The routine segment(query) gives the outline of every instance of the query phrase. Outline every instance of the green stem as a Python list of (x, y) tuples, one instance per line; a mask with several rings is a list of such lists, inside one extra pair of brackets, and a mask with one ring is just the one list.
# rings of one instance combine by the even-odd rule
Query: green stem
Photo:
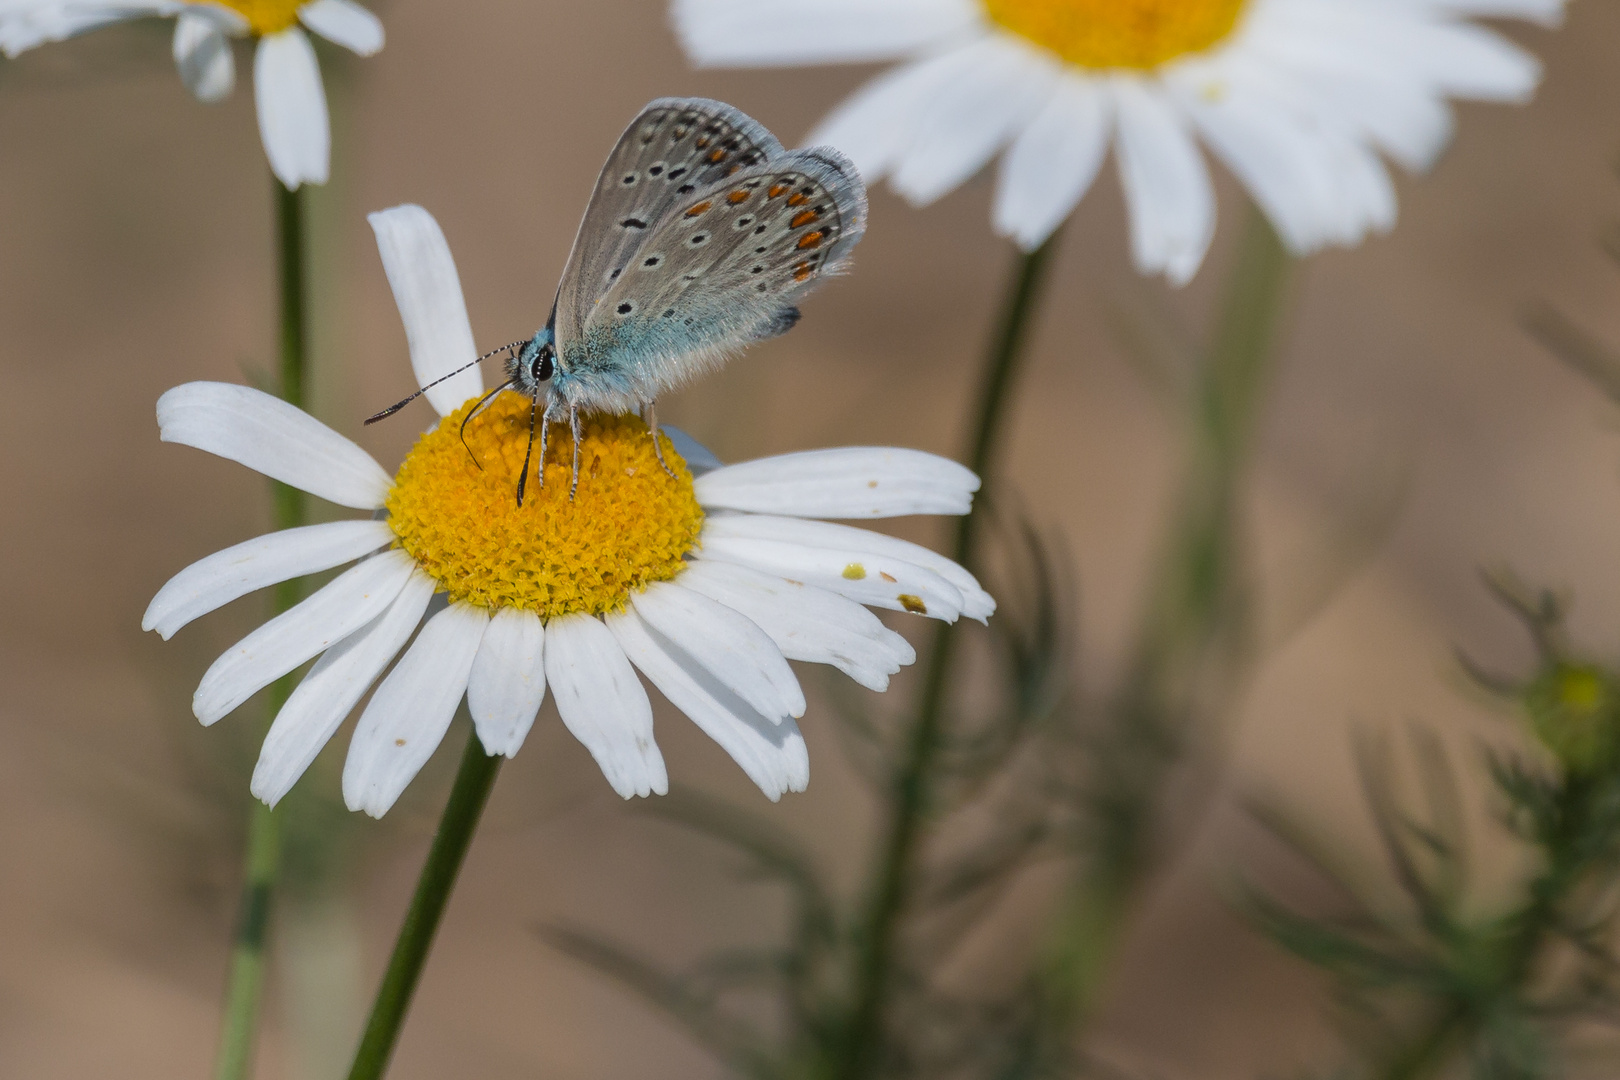
[[(870, 1075), (879, 1068), (885, 1023), (884, 1006), (893, 976), (896, 935), (907, 903), (913, 861), (931, 799), (932, 771), (941, 736), (946, 693), (958, 636), (952, 624), (941, 624), (936, 628), (917, 715), (905, 740), (905, 756), (895, 776), (888, 831), (856, 961), (854, 990), (848, 1021), (832, 1074), (849, 1080)], [(970, 569), (975, 560), (978, 524), (992, 501), (990, 494), (1009, 395), (1027, 343), (1030, 319), (1056, 243), (1056, 235), (1020, 258), (1009, 284), (997, 328), (986, 358), (968, 464), (983, 482), (971, 512), (958, 520), (953, 549), (954, 560)]]
[(378, 1080), (385, 1072), (441, 918), (494, 783), (503, 758), (486, 754), (475, 732), (470, 732), (457, 775), (378, 993), (349, 1076), (350, 1080)]
[(1237, 505), (1269, 377), (1273, 342), (1283, 308), (1291, 263), (1277, 235), (1260, 212), (1251, 210), (1210, 348), (1200, 370), (1192, 401), (1190, 454), (1184, 490), (1124, 688), (1099, 737), (1090, 746), (1092, 775), (1086, 795), (1093, 830), (1085, 857), (1060, 914), (1041, 980), (1044, 1034), (1037, 1039), (1043, 1059), (1061, 1060), (1096, 1001), (1139, 884), (1155, 863), (1154, 832), (1163, 785), (1200, 713), (1216, 707), (1246, 643), (1247, 613), (1238, 538)]
[[(279, 869), (280, 821), (267, 806), (253, 799), (248, 834), (243, 885), (224, 1002), (220, 1043), (215, 1074), (218, 1080), (243, 1080), (251, 1074), (265, 966), (266, 940), (271, 901)], [(308, 336), (305, 301), (304, 188), (292, 192), (275, 182), (280, 322), (279, 341), (279, 388), (283, 400), (303, 408)], [(303, 492), (276, 482), (273, 493), (273, 518), (277, 529), (296, 527), (305, 521)], [(281, 582), (274, 590), (273, 607), (276, 614), (287, 610), (300, 600), (299, 581)], [(272, 686), (268, 712), (273, 717), (292, 691), (293, 679), (288, 675)]]

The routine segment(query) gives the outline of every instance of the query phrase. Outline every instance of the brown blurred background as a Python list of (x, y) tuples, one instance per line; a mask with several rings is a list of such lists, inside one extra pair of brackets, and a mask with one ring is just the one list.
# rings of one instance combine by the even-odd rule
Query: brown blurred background
[[(260, 599), (243, 600), (164, 643), (137, 628), (151, 593), (187, 562), (267, 528), (265, 485), (246, 469), (157, 442), (153, 401), (184, 379), (253, 379), (273, 363), (270, 184), (254, 124), (247, 53), (232, 100), (210, 109), (185, 94), (168, 56), (167, 23), (119, 27), (0, 64), (0, 611), (0, 1076), (203, 1077), (211, 1067), (256, 716), (251, 706), (206, 732), (189, 715), (189, 694), (210, 659), (263, 617)], [(1524, 305), (1543, 298), (1620, 341), (1620, 277), (1593, 240), (1620, 212), (1619, 9), (1577, 0), (1562, 31), (1509, 28), (1546, 61), (1546, 83), (1529, 108), (1461, 107), (1456, 142), (1429, 177), (1400, 179), (1401, 221), (1391, 236), (1312, 259), (1300, 272), (1253, 483), (1251, 522), (1261, 572), (1266, 651), (1226, 736), (1230, 765), (1218, 801), (1155, 887), (1122, 957), (1099, 1049), (1156, 1075), (1247, 1078), (1335, 1060), (1324, 985), (1229, 915), (1219, 890), (1233, 866), (1284, 884), (1299, 874), (1241, 812), (1243, 796), (1264, 791), (1304, 821), (1356, 837), (1366, 832), (1349, 760), (1349, 729), (1422, 719), (1464, 737), (1505, 727), (1460, 687), (1452, 647), (1505, 669), (1529, 660), (1522, 634), (1477, 585), (1479, 567), (1510, 563), (1530, 581), (1570, 587), (1583, 642), (1620, 656), (1620, 445), (1613, 408), (1518, 329)], [(403, 336), (363, 213), (409, 200), (437, 215), (456, 255), (478, 341), (490, 346), (529, 334), (543, 319), (590, 184), (621, 125), (651, 96), (700, 93), (733, 101), (792, 143), (867, 70), (698, 73), (684, 66), (658, 0), (389, 0), (386, 50), (366, 62), (322, 48), (334, 119), (334, 183), (315, 194), (315, 412), (393, 465), (427, 413), (361, 432), (359, 418), (410, 388)], [(778, 897), (735, 879), (733, 862), (708, 843), (625, 810), (547, 707), (523, 752), (503, 775), (406, 1029), (393, 1077), (705, 1077), (720, 1070), (661, 1015), (538, 940), (533, 927), (554, 920), (596, 928), (669, 962), (776, 925)], [(1178, 293), (1129, 271), (1119, 191), (1107, 174), (1068, 227), (1016, 409), (1008, 468), (1036, 518), (1066, 537), (1080, 582), (1083, 678), (1105, 686), (1125, 653), (1179, 461), (1177, 420), (1158, 379), (1108, 329), (1120, 312), (1170, 312), (1199, 334), (1244, 208), (1225, 177), (1216, 247), (1198, 280)], [(894, 442), (952, 454), (1010, 249), (989, 231), (984, 178), (922, 212), (878, 192), (856, 271), (811, 301), (802, 324), (660, 410), (731, 459), (827, 444)], [(384, 823), (347, 821), (338, 887), (300, 902), (282, 934), (261, 1058), (265, 1078), (339, 1076), (448, 784), (446, 750)], [(811, 791), (771, 809), (852, 884), (872, 821), (870, 799), (844, 763), (823, 701), (804, 723), (815, 768)], [(764, 802), (714, 746), (667, 709), (657, 729), (675, 778), (759, 808)], [(303, 785), (333, 799), (340, 756), (330, 751)], [(985, 955), (1028, 943), (1018, 916)]]

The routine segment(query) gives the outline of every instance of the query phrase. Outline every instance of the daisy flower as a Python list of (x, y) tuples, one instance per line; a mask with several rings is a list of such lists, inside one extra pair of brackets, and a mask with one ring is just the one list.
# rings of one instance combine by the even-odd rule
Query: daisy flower
[(326, 101), (317, 58), (305, 28), (360, 55), (371, 56), (384, 46), (384, 30), (376, 16), (349, 0), (19, 0), (0, 0), (0, 51), (12, 59), (25, 50), (115, 22), (142, 17), (175, 17), (173, 53), (183, 83), (204, 103), (226, 98), (235, 86), (235, 65), (229, 37), (257, 37), (254, 71), (255, 100), (261, 137), (273, 173), (290, 190), (305, 182), (325, 184), (329, 173), (330, 130)]
[[(902, 448), (841, 448), (789, 454), (724, 467), (684, 435), (665, 429), (666, 473), (639, 418), (597, 415), (584, 424), (578, 492), (570, 499), (571, 439), (554, 439), (541, 486), (518, 506), (514, 493), (529, 441), (530, 401), (504, 392), (460, 432), (483, 387), (476, 365), (432, 386), (425, 395), (443, 419), (420, 438), (393, 478), (360, 447), (289, 404), (250, 387), (199, 381), (168, 390), (156, 407), (162, 439), (203, 449), (369, 517), (287, 529), (215, 553), (180, 572), (153, 598), (142, 624), (167, 638), (188, 622), (253, 590), (353, 562), (351, 568), (226, 651), (203, 676), (192, 703), (197, 719), (212, 725), (279, 677), (316, 660), (273, 721), (252, 779), (252, 793), (272, 806), (283, 797), (379, 676), (350, 743), (342, 783), (347, 806), (379, 817), (389, 809), (440, 742), (464, 694), (481, 743), (491, 756), (517, 753), (549, 688), (562, 719), (623, 797), (668, 791), (642, 675), (721, 746), (772, 800), (808, 783), (808, 755), (797, 725), (806, 703), (788, 659), (831, 664), (874, 691), (916, 656), (910, 645), (862, 605), (943, 618), (988, 619), (995, 603), (967, 571), (925, 547), (827, 520), (968, 512), (978, 478), (954, 461)], [(455, 266), (435, 219), (420, 207), (404, 206), (371, 215), (420, 386), (432, 384), (477, 355)]]
[(993, 214), (995, 229), (1031, 251), (1052, 233), (1089, 189), (1111, 144), (1128, 206), (1132, 253), (1137, 268), (1183, 284), (1198, 270), (1213, 234), (1216, 204), (1200, 141), (1241, 180), (1293, 253), (1305, 254), (1329, 244), (1351, 245), (1394, 224), (1397, 202), (1382, 156), (1414, 171), (1427, 168), (1447, 142), (1453, 122), (1448, 98), (1523, 103), (1538, 83), (1539, 64), (1521, 49), (1466, 19), (1470, 16), (1512, 16), (1552, 23), (1561, 15), (1562, 0), (822, 0), (812, 25), (797, 8), (745, 0), (673, 0), (674, 25), (693, 62), (711, 66), (769, 66), (899, 59), (902, 63), (868, 83), (823, 121), (806, 143), (834, 145), (850, 156), (870, 181), (885, 175), (903, 198), (922, 206), (951, 191), (1001, 154)]

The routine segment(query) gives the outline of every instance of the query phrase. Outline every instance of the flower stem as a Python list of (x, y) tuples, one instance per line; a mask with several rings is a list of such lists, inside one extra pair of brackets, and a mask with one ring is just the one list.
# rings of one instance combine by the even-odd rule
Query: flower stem
[(503, 757), (487, 755), (475, 732), (470, 732), (458, 772), (377, 996), (349, 1075), (350, 1080), (378, 1080), (385, 1072), (441, 918), (499, 770)]
[[(251, 1073), (265, 965), (267, 930), (271, 902), (280, 862), (280, 822), (271, 810), (255, 798), (250, 812), (243, 884), (225, 996), (219, 1049), (215, 1074), (218, 1080), (245, 1080)], [(278, 256), (279, 332), (279, 388), (283, 400), (303, 408), (307, 349), (305, 293), (304, 190), (291, 191), (274, 181)], [(276, 482), (273, 491), (273, 519), (278, 530), (295, 527), (305, 522), (303, 492)], [(273, 606), (276, 613), (284, 612), (299, 601), (299, 581), (283, 582), (274, 589)], [(273, 684), (268, 711), (272, 717), (292, 692), (292, 675)]]
[[(871, 1075), (881, 1066), (885, 1023), (884, 1006), (894, 973), (896, 936), (909, 899), (912, 865), (931, 801), (932, 772), (942, 732), (947, 684), (958, 637), (954, 624), (939, 624), (936, 628), (917, 715), (905, 739), (905, 756), (894, 776), (888, 830), (858, 948), (850, 1014), (832, 1074), (850, 1080)], [(1034, 251), (1021, 256), (1010, 279), (994, 338), (986, 355), (968, 464), (983, 482), (971, 512), (957, 520), (953, 559), (970, 569), (974, 561), (979, 521), (990, 505), (995, 461), (1012, 385), (1027, 344), (1030, 319), (1056, 243), (1055, 235)]]
[(1272, 346), (1283, 309), (1291, 262), (1275, 231), (1260, 212), (1252, 207), (1210, 347), (1198, 375), (1191, 404), (1189, 460), (1182, 499), (1171, 522), (1163, 569), (1155, 581), (1124, 687), (1097, 738), (1088, 744), (1089, 785), (1083, 794), (1091, 825), (1084, 856), (1056, 924), (1054, 938), (1040, 977), (1044, 1032), (1036, 1038), (1039, 1057), (1062, 1061), (1075, 1033), (1093, 1009), (1142, 880), (1155, 865), (1157, 816), (1165, 782), (1202, 715), (1218, 710), (1247, 644), (1248, 610), (1244, 588), (1237, 508), (1271, 367)]

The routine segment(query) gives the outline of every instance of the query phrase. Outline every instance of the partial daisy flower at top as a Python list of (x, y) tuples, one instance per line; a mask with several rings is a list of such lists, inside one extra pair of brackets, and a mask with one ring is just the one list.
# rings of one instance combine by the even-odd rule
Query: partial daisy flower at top
[(203, 102), (215, 102), (229, 95), (235, 84), (235, 64), (228, 37), (252, 35), (258, 39), (254, 67), (256, 109), (262, 142), (274, 174), (290, 190), (307, 183), (324, 184), (329, 176), (330, 131), (326, 100), (316, 55), (305, 28), (362, 56), (372, 56), (384, 46), (384, 28), (372, 13), (350, 0), (131, 0), (0, 0), (0, 50), (13, 59), (23, 51), (115, 22), (144, 17), (175, 17), (173, 54), (184, 84)]
[(806, 703), (788, 659), (831, 664), (875, 691), (916, 654), (863, 605), (943, 618), (988, 619), (995, 603), (968, 571), (922, 546), (825, 520), (968, 512), (978, 480), (968, 469), (935, 455), (892, 448), (843, 448), (788, 454), (725, 467), (680, 433), (664, 428), (667, 474), (640, 419), (597, 415), (584, 422), (578, 494), (571, 499), (572, 440), (553, 439), (541, 483), (518, 505), (515, 495), (532, 419), (530, 399), (502, 392), (462, 430), (484, 387), (476, 365), (446, 378), (476, 353), (455, 264), (435, 219), (418, 206), (402, 206), (370, 216), (405, 327), (415, 374), (442, 421), (421, 437), (392, 479), (365, 450), (274, 396), (243, 386), (198, 381), (167, 391), (157, 405), (162, 439), (207, 450), (342, 506), (376, 512), (373, 517), (287, 529), (218, 552), (181, 571), (153, 598), (142, 624), (167, 638), (188, 622), (254, 590), (359, 560), (335, 579), (228, 650), (205, 674), (192, 702), (198, 719), (212, 725), (276, 679), (319, 657), (274, 719), (252, 779), (252, 793), (272, 805), (284, 796), (380, 675), (350, 744), (342, 783), (347, 806), (379, 817), (390, 808), (440, 742), (464, 694), (486, 752), (515, 755), (550, 687), (563, 722), (593, 755), (612, 787), (623, 797), (667, 791), (666, 768), (653, 736), (651, 707), (635, 668), (716, 741), (772, 800), (808, 784), (808, 755), (796, 723)]
[(1553, 24), (1561, 17), (1563, 0), (821, 0), (812, 24), (800, 8), (741, 0), (673, 0), (673, 23), (690, 58), (704, 66), (775, 66), (902, 59), (829, 115), (806, 141), (835, 146), (850, 156), (870, 182), (884, 175), (913, 205), (927, 205), (1002, 155), (993, 213), (995, 229), (1031, 251), (1055, 231), (1091, 185), (1112, 143), (1128, 208), (1136, 268), (1183, 284), (1197, 272), (1214, 232), (1216, 200), (1198, 144), (1200, 138), (1242, 182), (1296, 255), (1332, 244), (1351, 245), (1395, 222), (1396, 198), (1380, 154), (1411, 170), (1423, 170), (1437, 157), (1452, 132), (1448, 98), (1526, 102), (1539, 80), (1537, 60), (1503, 38), (1466, 20), (1469, 16), (1518, 17)]

